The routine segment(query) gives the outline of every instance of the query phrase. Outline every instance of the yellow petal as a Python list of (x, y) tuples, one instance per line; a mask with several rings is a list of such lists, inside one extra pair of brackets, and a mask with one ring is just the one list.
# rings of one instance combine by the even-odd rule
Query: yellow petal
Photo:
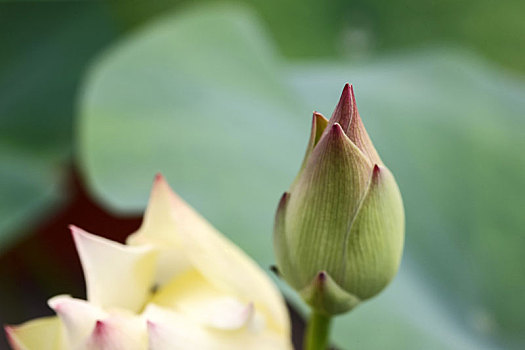
[(156, 262), (156, 252), (147, 246), (135, 247), (126, 246), (103, 238), (92, 235), (76, 227), (72, 226), (71, 228), (79, 256), (83, 267), (87, 288), (87, 295), (89, 302), (104, 308), (122, 308), (137, 312), (143, 307), (152, 287)]
[(255, 312), (253, 304), (245, 302), (225, 293), (207, 281), (197, 270), (193, 269), (174, 279), (164, 287), (152, 298), (151, 302), (162, 307), (173, 310), (184, 315), (190, 319), (201, 324), (214, 328), (228, 330), (238, 329), (243, 327), (254, 321)]
[(62, 327), (59, 318), (55, 316), (32, 320), (17, 326), (6, 326), (5, 329), (9, 343), (14, 350), (65, 350), (63, 339)]
[(127, 238), (127, 244), (134, 246), (143, 245), (150, 245), (159, 252), (155, 280), (157, 284), (162, 285), (178, 274), (190, 268), (190, 264), (184, 254), (179, 237), (176, 230), (176, 225), (174, 213), (175, 207), (174, 196), (173, 192), (161, 174), (156, 176), (141, 228)]
[(244, 328), (237, 331), (210, 329), (188, 319), (179, 313), (173, 312), (151, 305), (146, 309), (145, 316), (148, 321), (148, 328), (149, 350), (158, 350), (200, 349), (213, 350), (234, 350), (238, 349), (263, 350), (273, 349), (278, 350), (291, 349), (290, 341), (287, 337), (283, 337), (268, 331), (254, 331)]
[(247, 301), (253, 302), (256, 308), (267, 314), (269, 325), (279, 332), (289, 335), (289, 319), (283, 298), (277, 289), (262, 269), (241, 250), (227, 239), (178, 196), (173, 194), (175, 206), (174, 213), (177, 224), (177, 230), (186, 254), (191, 262), (207, 280), (219, 289), (227, 292)]
[(171, 189), (162, 175), (158, 174), (155, 179), (148, 204), (141, 227), (133, 234), (129, 236), (127, 242), (134, 245), (139, 244), (144, 244), (154, 242), (160, 245), (167, 245), (175, 247), (180, 247), (180, 240), (176, 234), (176, 221), (174, 213), (175, 203), (175, 199)]

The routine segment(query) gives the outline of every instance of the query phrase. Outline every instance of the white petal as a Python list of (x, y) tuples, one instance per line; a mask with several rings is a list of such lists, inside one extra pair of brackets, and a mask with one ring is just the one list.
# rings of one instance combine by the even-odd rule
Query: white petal
[(156, 176), (142, 224), (138, 231), (129, 236), (126, 243), (133, 246), (142, 245), (150, 245), (159, 250), (159, 256), (156, 272), (155, 282), (162, 285), (178, 274), (190, 268), (189, 260), (185, 257), (177, 231), (174, 213), (175, 207), (174, 194), (164, 178), (160, 174)]
[(153, 284), (154, 272), (156, 261), (156, 252), (149, 247), (129, 247), (88, 233), (71, 225), (71, 229), (84, 272), (87, 286), (88, 301), (104, 308), (122, 308), (137, 312), (144, 306)]
[(147, 308), (145, 315), (148, 320), (148, 328), (149, 350), (158, 350), (202, 349), (211, 350), (234, 350), (238, 349), (263, 350), (273, 349), (271, 350), (291, 349), (290, 341), (271, 332), (266, 331), (258, 332), (253, 332), (244, 328), (238, 331), (230, 331), (211, 329), (198, 324), (189, 320), (182, 315), (177, 313), (168, 311), (153, 305)]
[(59, 318), (55, 316), (32, 320), (17, 326), (6, 326), (5, 329), (9, 343), (14, 350), (63, 350), (67, 349), (64, 344), (62, 330), (62, 326)]
[(201, 304), (201, 311), (206, 316), (205, 323), (216, 329), (231, 330), (239, 329), (246, 325), (248, 325), (254, 317), (255, 313), (254, 307), (252, 303), (247, 304), (247, 305), (232, 297), (225, 297), (209, 301)]
[[(190, 326), (191, 321), (178, 314), (168, 311), (150, 304), (145, 311), (144, 316), (147, 320), (149, 350), (166, 350), (170, 349), (174, 350), (183, 349), (202, 349), (213, 350), (210, 347), (205, 345), (203, 337), (203, 332), (198, 328)], [(174, 332), (170, 329), (173, 325), (176, 329)]]
[(281, 294), (263, 270), (241, 250), (227, 239), (178, 196), (173, 193), (175, 205), (174, 212), (177, 224), (178, 233), (184, 246), (184, 250), (191, 262), (202, 274), (207, 279), (220, 289), (234, 294), (239, 297), (253, 302), (257, 310), (261, 310), (268, 315), (269, 325), (286, 335), (290, 335), (288, 314)]
[(145, 349), (147, 344), (147, 338), (146, 325), (143, 318), (133, 314), (124, 310), (120, 312), (117, 309), (114, 313), (109, 313), (94, 305), (83, 300), (72, 298), (68, 296), (58, 296), (49, 300), (49, 304), (57, 313), (64, 326), (65, 338), (68, 345), (63, 349), (86, 350), (138, 350)]
[(64, 325), (65, 337), (70, 348), (83, 342), (89, 335), (92, 331), (96, 321), (106, 318), (109, 315), (100, 308), (89, 303), (83, 300), (71, 298), (70, 296), (56, 296), (48, 301), (49, 306), (55, 311)]

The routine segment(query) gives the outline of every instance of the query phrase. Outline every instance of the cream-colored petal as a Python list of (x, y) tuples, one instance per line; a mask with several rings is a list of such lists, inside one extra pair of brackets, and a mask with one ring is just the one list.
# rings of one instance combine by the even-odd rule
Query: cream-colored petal
[(236, 330), (250, 324), (255, 315), (255, 311), (253, 303), (245, 304), (234, 298), (230, 297), (226, 297), (222, 298), (218, 298), (201, 304), (202, 305), (201, 310), (205, 311), (207, 316), (206, 322), (213, 328), (227, 330)]
[(189, 320), (180, 314), (173, 312), (151, 305), (146, 309), (145, 316), (148, 321), (148, 328), (149, 350), (158, 350), (200, 349), (213, 350), (234, 350), (238, 349), (263, 350), (273, 349), (278, 350), (291, 349), (290, 340), (286, 337), (271, 332), (267, 330), (261, 331), (257, 330), (255, 331), (245, 328), (235, 331), (211, 329)]
[[(255, 310), (253, 304), (248, 302), (244, 302), (222, 291), (213, 285), (198, 272), (197, 270), (193, 269), (174, 279), (164, 287), (160, 289), (156, 295), (152, 298), (151, 302), (162, 307), (176, 311), (194, 321), (206, 326), (213, 328), (228, 330), (238, 329), (252, 324), (255, 320)], [(264, 319), (261, 315), (257, 320)]]
[(63, 324), (65, 333), (65, 339), (69, 345), (68, 348), (72, 348), (77, 345), (82, 344), (92, 331), (97, 320), (101, 320), (107, 318), (108, 314), (100, 308), (86, 301), (73, 298), (69, 296), (61, 295), (50, 299), (48, 302), (49, 306), (56, 312)]
[(130, 317), (112, 316), (106, 319), (96, 321), (95, 325), (92, 332), (83, 345), (78, 348), (78, 350), (143, 350), (147, 349), (147, 335), (146, 324), (142, 317), (134, 316)]
[(264, 312), (267, 316), (269, 325), (280, 332), (289, 335), (289, 319), (283, 298), (273, 283), (261, 268), (242, 251), (227, 239), (178, 196), (174, 194), (175, 207), (174, 212), (177, 224), (177, 230), (183, 244), (185, 252), (192, 263), (200, 272), (207, 279), (218, 288), (245, 300), (253, 302), (257, 310)]
[(120, 244), (88, 233), (71, 225), (71, 229), (84, 272), (87, 288), (87, 295), (89, 302), (104, 308), (121, 308), (137, 312), (143, 307), (153, 285), (154, 271), (156, 263), (156, 252), (148, 246), (132, 247)]
[(155, 179), (148, 204), (141, 227), (134, 233), (128, 237), (127, 244), (133, 246), (146, 245), (150, 245), (159, 251), (158, 263), (157, 264), (155, 282), (161, 285), (167, 282), (174, 276), (190, 268), (189, 260), (185, 257), (177, 231), (177, 227), (174, 214), (175, 208), (174, 196), (173, 192), (162, 175), (158, 174)]
[(173, 246), (180, 247), (180, 241), (175, 233), (176, 231), (176, 222), (174, 214), (175, 205), (173, 192), (162, 175), (158, 174), (155, 178), (148, 204), (141, 227), (135, 233), (128, 237), (127, 244), (140, 244), (156, 242)]
[(204, 331), (198, 327), (192, 326), (189, 321), (179, 314), (167, 311), (153, 305), (149, 305), (146, 310), (144, 316), (147, 320), (148, 334), (148, 350), (165, 350), (194, 349), (204, 349), (213, 350), (204, 338)]
[(62, 328), (62, 326), (59, 318), (55, 316), (51, 317), (39, 318), (27, 322), (17, 326), (6, 326), (5, 329), (10, 346), (15, 350), (66, 350), (67, 348), (64, 343)]

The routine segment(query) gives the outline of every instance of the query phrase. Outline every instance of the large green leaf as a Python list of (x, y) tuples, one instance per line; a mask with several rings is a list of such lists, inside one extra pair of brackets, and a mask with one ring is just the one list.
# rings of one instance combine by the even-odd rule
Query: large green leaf
[(393, 58), (360, 66), (333, 64), (292, 66), (284, 65), (249, 11), (232, 7), (214, 7), (165, 16), (111, 49), (92, 67), (80, 105), (78, 155), (91, 190), (107, 207), (120, 212), (138, 212), (144, 208), (154, 172), (162, 171), (176, 191), (265, 267), (272, 263), (271, 236), (273, 214), (280, 194), (289, 186), (297, 170), (306, 144), (312, 109), (330, 114), (345, 80), (354, 82), (361, 114), (382, 156), (397, 177), (405, 199), (408, 220), (407, 255), (398, 278), (384, 294), (336, 321), (335, 338), (343, 348), (378, 349), (482, 349), (508, 338), (507, 346), (525, 344), (518, 331), (525, 319), (519, 312), (514, 291), (523, 290), (525, 280), (519, 266), (523, 239), (518, 233), (523, 221), (517, 210), (524, 165), (518, 152), (523, 143), (519, 135), (524, 92), (521, 84), (496, 79), (498, 75), (469, 56), (436, 52)]
[(178, 192), (207, 215), (219, 227), (237, 232), (236, 240), (259, 259), (271, 261), (271, 243), (265, 233), (271, 231), (274, 208), (281, 191), (286, 188), (293, 175), (289, 170), (299, 167), (300, 159), (281, 150), (289, 150), (293, 155), (301, 153), (309, 124), (307, 120), (298, 133), (293, 127), (301, 122), (293, 96), (280, 79), (272, 50), (258, 27), (245, 12), (220, 7), (212, 10), (190, 12), (185, 15), (169, 16), (129, 38), (99, 60), (87, 83), (80, 110), (79, 129), (79, 154), (88, 182), (95, 194), (117, 211), (138, 211), (143, 209), (155, 172), (162, 172)]

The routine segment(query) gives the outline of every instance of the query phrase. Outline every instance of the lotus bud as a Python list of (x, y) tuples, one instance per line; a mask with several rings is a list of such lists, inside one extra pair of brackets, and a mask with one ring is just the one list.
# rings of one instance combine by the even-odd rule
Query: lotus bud
[(93, 235), (73, 226), (71, 230), (86, 278), (87, 301), (64, 295), (53, 297), (48, 303), (58, 316), (37, 319), (18, 326), (6, 326), (6, 331), (10, 345), (16, 350), (99, 350), (262, 349), (291, 350), (290, 326), (286, 306), (279, 292), (262, 270), (236, 246), (228, 240), (171, 190), (162, 176), (157, 176), (142, 226), (128, 238), (126, 245)]
[(376, 295), (392, 280), (398, 269), (402, 253), (404, 237), (404, 213), (402, 199), (394, 177), (379, 157), (365, 129), (357, 110), (353, 88), (347, 84), (344, 88), (341, 98), (329, 121), (316, 111), (313, 116), (311, 133), (306, 152), (300, 171), (289, 190), (283, 194), (277, 209), (274, 230), (274, 245), (279, 273), (302, 297), (316, 312), (328, 315), (334, 315), (347, 312), (361, 302)]

